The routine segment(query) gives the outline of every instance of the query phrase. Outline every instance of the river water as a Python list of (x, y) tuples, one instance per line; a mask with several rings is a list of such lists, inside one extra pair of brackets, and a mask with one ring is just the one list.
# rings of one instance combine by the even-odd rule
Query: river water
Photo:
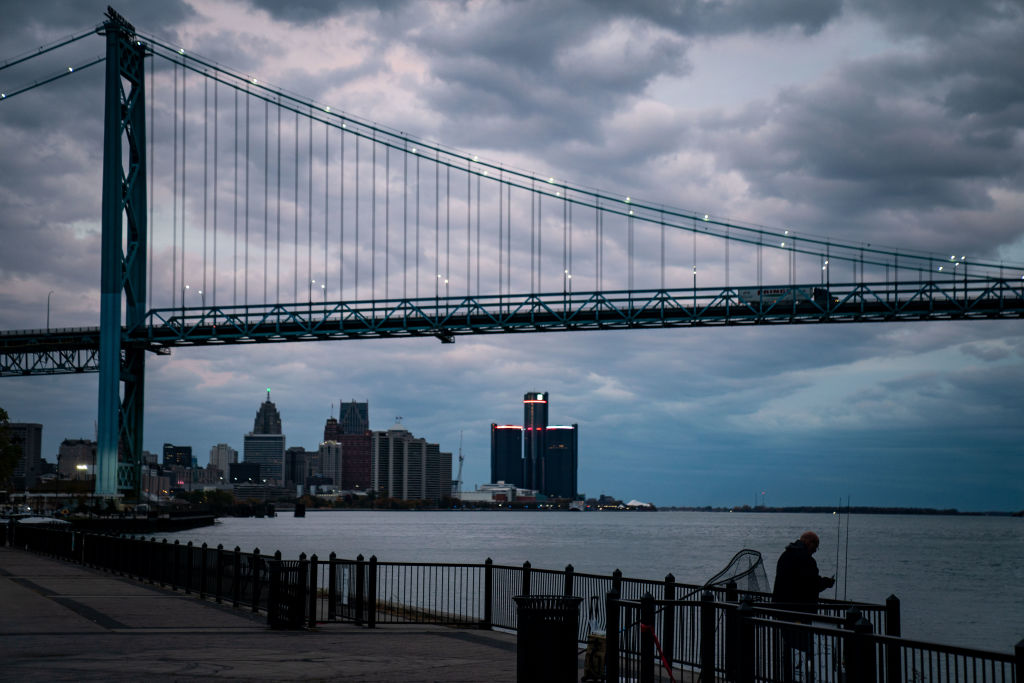
[(169, 538), (253, 551), (257, 546), (265, 555), (280, 550), (285, 558), (297, 558), (300, 552), (325, 558), (333, 551), (345, 558), (376, 555), (381, 561), (482, 562), (489, 556), (498, 564), (518, 565), (529, 559), (534, 568), (561, 569), (571, 563), (577, 572), (609, 574), (618, 567), (626, 577), (660, 579), (671, 572), (679, 582), (701, 584), (724, 567), (737, 551), (746, 547), (762, 552), (769, 580), (773, 580), (777, 558), (786, 545), (808, 529), (818, 532), (822, 542), (816, 557), (822, 575), (837, 575), (837, 589), (826, 591), (825, 596), (880, 603), (892, 594), (900, 598), (904, 637), (1007, 652), (1024, 637), (1024, 522), (1021, 518), (949, 516), (713, 513), (664, 511), (653, 513), (503, 511), (487, 512), (346, 511), (309, 511), (304, 519), (285, 514), (275, 518), (226, 518), (211, 527), (164, 535)]

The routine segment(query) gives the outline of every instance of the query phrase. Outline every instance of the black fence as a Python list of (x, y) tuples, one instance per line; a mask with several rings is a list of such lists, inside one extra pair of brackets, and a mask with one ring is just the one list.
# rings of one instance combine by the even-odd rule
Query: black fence
[(1024, 672), (1024, 640), (1013, 656), (900, 639), (900, 606), (895, 596), (882, 605), (823, 600), (813, 615), (782, 610), (765, 594), (679, 583), (669, 574), (663, 581), (626, 578), (617, 570), (610, 575), (576, 573), (571, 565), (562, 570), (535, 569), (527, 562), (520, 566), (496, 565), (489, 559), (481, 564), (380, 562), (376, 557), (350, 559), (301, 555), (297, 561), (283, 561), (279, 552), (269, 557), (257, 549), (247, 552), (142, 538), (95, 534), (41, 525), (10, 525), (7, 536), (11, 544), (265, 614), (274, 628), (314, 628), (318, 623), (350, 622), (372, 628), (381, 624), (418, 623), (519, 631), (516, 596), (563, 596), (578, 604), (576, 643), (605, 641), (607, 680), (670, 681), (700, 674), (703, 680), (774, 682), (788, 680), (846, 683), (873, 681), (1024, 683), (1015, 672)]

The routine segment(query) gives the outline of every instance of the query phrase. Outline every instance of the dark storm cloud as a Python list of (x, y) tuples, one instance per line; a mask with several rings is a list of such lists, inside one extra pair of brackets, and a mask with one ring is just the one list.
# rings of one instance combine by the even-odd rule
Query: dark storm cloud
[(300, 0), (281, 3), (274, 0), (250, 0), (253, 7), (268, 12), (273, 18), (296, 24), (309, 24), (324, 20), (343, 13), (376, 10), (383, 13), (391, 13), (406, 7), (412, 0)]
[(867, 14), (878, 21), (896, 36), (917, 35), (940, 39), (972, 32), (980, 26), (1003, 22), (1019, 21), (1024, 11), (1024, 5), (1018, 0), (980, 0), (969, 2), (958, 0), (902, 0), (896, 3), (885, 0), (847, 0), (847, 5), (851, 11)]
[[(106, 0), (49, 0), (37, 3), (14, 0), (0, 1), (0, 12), (6, 26), (19, 26), (23, 31), (27, 28), (37, 36), (49, 36), (52, 41), (62, 32), (83, 29), (100, 24), (105, 20), (106, 9), (111, 3)], [(132, 2), (130, 6), (113, 7), (137, 28), (145, 27), (154, 31), (164, 31), (196, 15), (189, 5), (179, 0), (162, 0), (158, 2)]]

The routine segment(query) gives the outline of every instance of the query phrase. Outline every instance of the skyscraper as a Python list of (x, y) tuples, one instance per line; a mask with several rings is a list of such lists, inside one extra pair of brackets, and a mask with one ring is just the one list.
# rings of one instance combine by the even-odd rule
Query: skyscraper
[(277, 435), (282, 434), (282, 428), (280, 415), (275, 405), (270, 399), (270, 389), (268, 388), (265, 402), (263, 402), (258, 410), (254, 423), (253, 434), (270, 434)]
[(11, 439), (11, 443), (20, 449), (20, 457), (15, 466), (13, 473), (14, 485), (16, 489), (26, 490), (35, 486), (40, 473), (42, 424), (36, 423), (9, 423), (8, 427)]
[(191, 446), (178, 446), (168, 443), (163, 443), (163, 460), (162, 464), (166, 467), (176, 466), (184, 468), (192, 468), (192, 450)]
[(491, 483), (503, 482), (519, 487), (525, 488), (523, 474), (523, 427), (519, 425), (502, 425), (491, 423)]
[(253, 432), (244, 435), (243, 458), (245, 463), (259, 464), (260, 468), (260, 478), (266, 480), (266, 484), (273, 486), (280, 486), (284, 484), (284, 457), (286, 442), (282, 429), (280, 415), (275, 405), (270, 399), (270, 392), (268, 388), (266, 399), (261, 405), (255, 418)]
[(522, 488), (535, 489), (548, 496), (562, 498), (575, 498), (577, 493), (578, 451), (578, 425), (548, 425), (548, 392), (529, 392), (524, 395), (524, 422), (523, 426), (491, 424), (491, 483), (502, 481)]
[(350, 403), (339, 403), (339, 426), (341, 434), (364, 434), (369, 430), (368, 409), (368, 402), (357, 402), (353, 399)]
[(544, 491), (542, 487), (543, 475), (541, 464), (545, 450), (546, 442), (546, 431), (548, 416), (548, 392), (531, 392), (525, 394), (523, 399), (524, 413), (523, 427), (524, 431), (524, 444), (523, 455), (524, 477), (523, 487)]
[(334, 441), (341, 445), (343, 456), (343, 465), (340, 479), (333, 482), (341, 488), (367, 490), (372, 488), (371, 475), (371, 436), (368, 417), (368, 402), (357, 402), (353, 400), (346, 404), (340, 403), (340, 421), (330, 417), (326, 422), (324, 430), (324, 441)]
[(229, 445), (224, 443), (219, 443), (211, 448), (209, 458), (210, 465), (221, 471), (222, 475), (226, 480), (228, 476), (229, 465), (238, 462), (238, 452)]
[(421, 438), (416, 438), (399, 423), (386, 431), (372, 432), (372, 445), (371, 449), (373, 489), (381, 496), (410, 500), (430, 500), (436, 502), (450, 495), (452, 474), (452, 453), (441, 452), (438, 444), (432, 444)]

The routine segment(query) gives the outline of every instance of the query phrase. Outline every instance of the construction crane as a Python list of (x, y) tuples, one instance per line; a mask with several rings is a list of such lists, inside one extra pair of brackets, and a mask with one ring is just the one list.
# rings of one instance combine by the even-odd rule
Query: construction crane
[(455, 491), (455, 497), (461, 499), (462, 489), (462, 473), (464, 457), (462, 451), (463, 433), (460, 429), (460, 441), (458, 455), (458, 473), (456, 478)]

